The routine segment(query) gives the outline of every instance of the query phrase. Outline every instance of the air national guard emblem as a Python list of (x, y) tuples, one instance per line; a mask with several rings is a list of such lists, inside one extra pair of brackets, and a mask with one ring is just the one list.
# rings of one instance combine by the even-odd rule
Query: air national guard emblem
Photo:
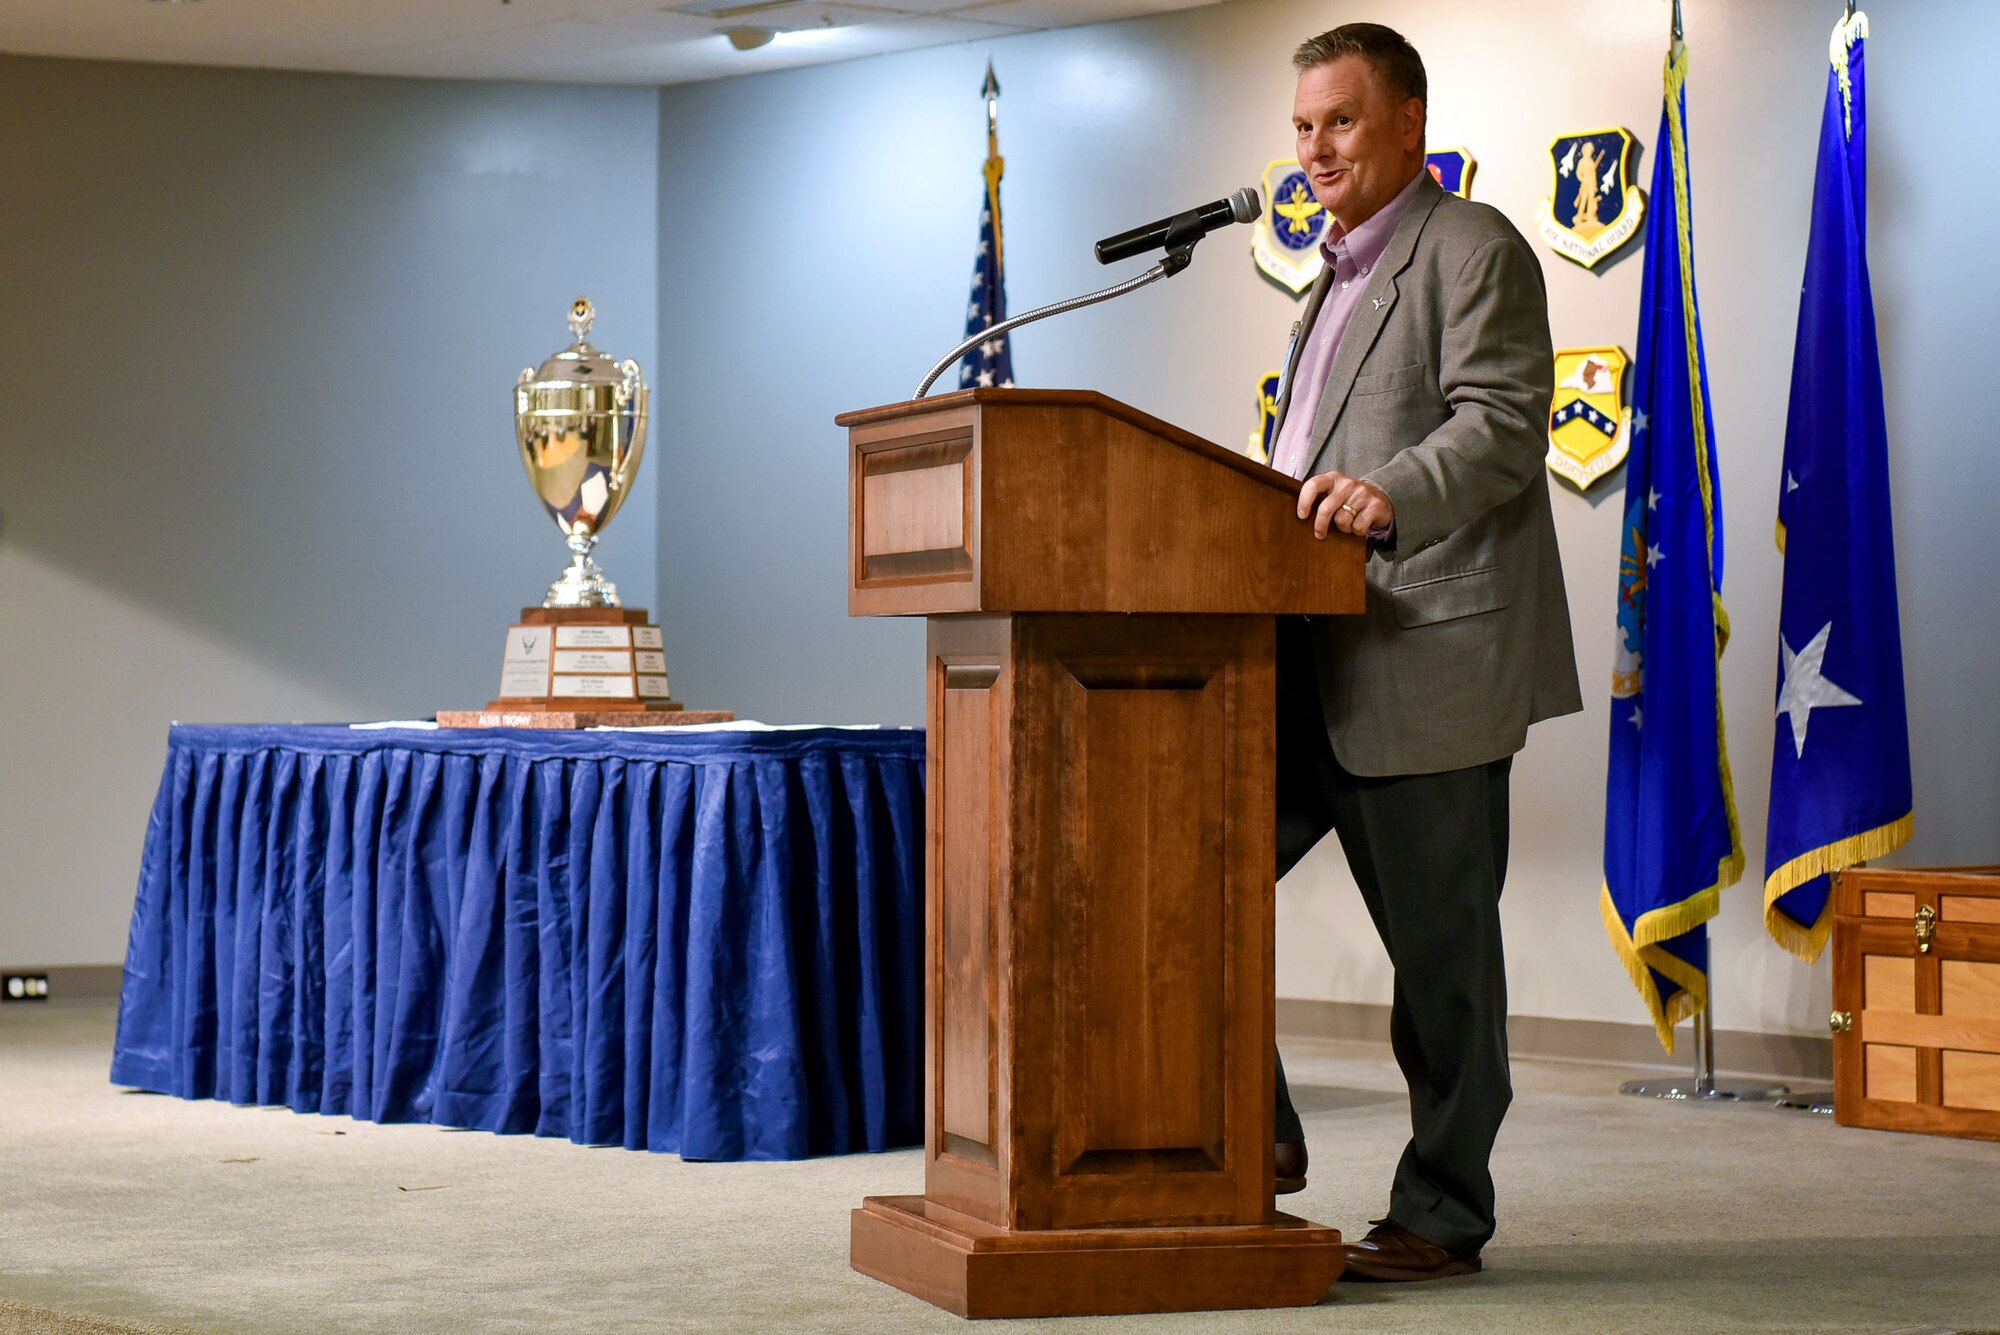
[(1433, 178), (1445, 192), (1469, 199), (1470, 185), (1477, 161), (1463, 147), (1427, 152), (1426, 165)]
[(1246, 456), (1256, 461), (1269, 465), (1273, 456), (1278, 401), (1283, 377), (1281, 372), (1269, 372), (1259, 378), (1257, 394), (1258, 414), (1258, 426), (1249, 436), (1245, 449)]
[(1308, 178), (1294, 158), (1270, 161), (1263, 174), (1263, 188), (1271, 208), (1254, 223), (1252, 250), (1257, 266), (1266, 276), (1298, 296), (1314, 283), (1325, 264), (1319, 249), (1329, 216), (1312, 194)]
[(1553, 175), (1553, 195), (1539, 202), (1536, 211), (1540, 234), (1555, 251), (1590, 269), (1639, 234), (1645, 201), (1641, 190), (1630, 181), (1630, 162), (1636, 143), (1629, 131), (1613, 128), (1586, 132), (1556, 139), (1551, 148)]
[(1616, 346), (1556, 350), (1555, 357), (1555, 391), (1549, 421), (1547, 467), (1582, 491), (1618, 466), (1627, 457), (1633, 410), (1622, 402), (1622, 386), (1629, 358)]

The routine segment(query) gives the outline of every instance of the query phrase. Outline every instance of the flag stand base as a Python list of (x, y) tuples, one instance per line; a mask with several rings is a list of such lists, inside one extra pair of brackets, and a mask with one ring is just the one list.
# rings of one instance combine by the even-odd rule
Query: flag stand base
[(1835, 1109), (1833, 1092), (1829, 1089), (1814, 1089), (1789, 1092), (1775, 1101), (1777, 1108), (1830, 1117), (1834, 1115)]
[(1663, 1077), (1623, 1082), (1619, 1088), (1620, 1094), (1669, 1100), (1711, 1103), (1749, 1103), (1770, 1104), (1787, 1098), (1792, 1091), (1783, 1084), (1718, 1081), (1715, 1074), (1712, 1020), (1709, 1008), (1705, 1004), (1693, 1024), (1695, 1069), (1692, 1079)]
[(1759, 1084), (1752, 1082), (1735, 1083), (1700, 1079), (1662, 1079), (1626, 1081), (1619, 1086), (1619, 1093), (1628, 1095), (1695, 1102), (1745, 1102), (1768, 1103), (1785, 1099), (1790, 1093), (1788, 1086)]

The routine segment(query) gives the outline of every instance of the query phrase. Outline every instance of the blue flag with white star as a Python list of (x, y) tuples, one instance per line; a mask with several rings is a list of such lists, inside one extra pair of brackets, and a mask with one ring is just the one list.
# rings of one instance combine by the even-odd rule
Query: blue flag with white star
[[(989, 154), (983, 166), (985, 193), (980, 214), (979, 238), (964, 333), (969, 338), (1006, 318), (1000, 187), (1005, 162), (998, 152), (995, 109), (999, 88), (989, 62), (985, 89), (989, 118)], [(981, 342), (961, 359), (959, 379), (960, 388), (1007, 386), (1013, 385), (1010, 343), (1005, 333)]]
[(1868, 21), (1858, 12), (1834, 28), (1792, 379), (1778, 511), (1778, 539), (1784, 558), (1776, 714), (1766, 860), (1765, 924), (1777, 942), (1808, 961), (1818, 958), (1829, 936), (1829, 873), (1900, 847), (1911, 835), (1913, 805), (1891, 524), (1885, 413), (1866, 247), (1864, 52)]
[(1721, 600), (1724, 549), (1721, 498), (1695, 285), (1685, 111), (1686, 47), (1676, 39), (1669, 54), (1644, 242), (1644, 266), (1618, 583), (1617, 635), (1611, 707), (1602, 913), (1608, 934), (1637, 987), (1669, 1052), (1675, 1023), (1700, 1011), (1708, 998), (1708, 921), (1717, 913), (1720, 890), (1740, 877), (1743, 861), (1725, 740), (1718, 669), (1729, 628)]

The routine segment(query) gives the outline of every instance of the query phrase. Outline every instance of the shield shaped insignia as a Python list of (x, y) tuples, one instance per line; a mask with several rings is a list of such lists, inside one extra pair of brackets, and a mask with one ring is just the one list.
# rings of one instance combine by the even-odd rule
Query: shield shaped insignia
[(1549, 422), (1548, 469), (1583, 490), (1618, 466), (1629, 450), (1632, 410), (1621, 398), (1628, 357), (1617, 346), (1559, 349), (1555, 354), (1555, 390)]
[(1249, 458), (1269, 465), (1275, 440), (1276, 415), (1282, 379), (1282, 372), (1267, 372), (1259, 378), (1257, 394), (1258, 414), (1258, 427), (1251, 432), (1244, 451)]
[(1329, 216), (1313, 196), (1307, 176), (1293, 157), (1270, 161), (1261, 178), (1270, 209), (1254, 223), (1252, 251), (1258, 268), (1268, 277), (1297, 296), (1311, 286), (1325, 265), (1319, 247)]
[(1628, 130), (1616, 128), (1587, 131), (1557, 138), (1551, 146), (1553, 193), (1538, 203), (1536, 213), (1540, 235), (1555, 251), (1589, 269), (1631, 240), (1640, 229), (1645, 202), (1642, 191), (1631, 181), (1630, 166), (1637, 142)]
[(1461, 147), (1427, 152), (1426, 164), (1430, 173), (1445, 192), (1469, 199), (1470, 183), (1477, 163), (1466, 149)]

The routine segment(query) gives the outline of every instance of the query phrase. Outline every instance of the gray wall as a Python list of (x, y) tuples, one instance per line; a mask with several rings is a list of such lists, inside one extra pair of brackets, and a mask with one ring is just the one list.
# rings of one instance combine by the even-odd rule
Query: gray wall
[[(663, 91), (660, 336), (673, 434), (659, 452), (661, 581), (677, 694), (772, 719), (921, 719), (921, 625), (843, 616), (844, 442), (834, 412), (904, 398), (923, 369), (956, 339), (970, 268), (984, 136), (976, 90), (989, 53), (1001, 76), (1009, 296), (1016, 311), (1105, 282), (1088, 249), (1095, 237), (1224, 193), (1290, 150), (1291, 44), (1333, 23), (1384, 14), (1378, 5), (1245, 0), (1154, 18)], [(1964, 369), (1986, 343), (2000, 272), (1978, 245), (2000, 200), (1992, 175), (1941, 152), (1940, 129), (1984, 123), (1991, 99), (1984, 54), (2000, 44), (2000, 7), (1935, 0), (1883, 6), (1870, 49), (1874, 272), (1887, 380), (1919, 810), (1908, 862), (1999, 860), (2000, 713), (1989, 705), (2000, 612), (1984, 541), (2000, 471)], [(1761, 930), (1762, 827), (1772, 740), (1779, 563), (1770, 538), (1829, 31), (1839, 5), (1791, 0), (1686, 0), (1698, 261), (1726, 502), (1729, 604), (1737, 633), (1725, 667), (1730, 739), (1751, 872), (1728, 896), (1715, 935), (1719, 1026), (1777, 1032), (1823, 1033), (1828, 965), (1798, 965)], [(1432, 76), (1431, 144), (1469, 146), (1480, 163), (1473, 190), (1532, 235), (1533, 205), (1549, 188), (1546, 144), (1558, 134), (1617, 122), (1638, 134), (1642, 179), (1651, 179), (1667, 16), (1665, 0), (1578, 7), (1550, 0), (1500, 6), (1408, 0), (1391, 17), (1423, 50)], [(1615, 480), (1587, 499), (1558, 489), (1558, 517), (1589, 708), (1538, 729), (1516, 768), (1515, 853), (1506, 907), (1517, 1013), (1636, 1022), (1644, 1013), (1605, 940), (1597, 906), (1618, 512)], [(1189, 272), (1162, 288), (1017, 334), (1013, 354), (1022, 384), (1097, 387), (1227, 444), (1248, 434), (1255, 376), (1275, 366), (1297, 304), (1254, 274), (1241, 231), (1209, 239)], [(1331, 842), (1280, 886), (1280, 992), (1295, 997), (1386, 1002), (1388, 969)], [(1557, 345), (1635, 342), (1640, 265), (1626, 261), (1590, 274), (1545, 251)]]
[[(921, 623), (844, 617), (844, 442), (834, 412), (899, 399), (959, 331), (984, 151), (976, 87), (989, 53), (1002, 76), (1010, 291), (1016, 310), (1104, 282), (1090, 240), (1242, 184), (1290, 147), (1288, 47), (1302, 34), (1376, 12), (1358, 4), (1244, 1), (1180, 14), (663, 91), (441, 83), (0, 59), (0, 350), (11, 381), (0, 451), (0, 963), (110, 962), (120, 959), (140, 838), (169, 720), (393, 717), (486, 699), (502, 625), (556, 573), (562, 549), (517, 472), (505, 402), (515, 372), (562, 342), (561, 310), (581, 290), (599, 302), (602, 344), (645, 362), (658, 387), (649, 483), (601, 548), (629, 598), (660, 612), (679, 697), (776, 721), (920, 719)], [(2000, 199), (1990, 174), (1938, 153), (1939, 129), (1983, 123), (2000, 10), (1966, 0), (1888, 6), (1872, 39), (1873, 245), (1891, 419), (1919, 828), (1905, 861), (1999, 860), (2000, 712), (1989, 707), (2000, 607), (1981, 542), (2000, 471), (1962, 368), (1984, 348), (2000, 270), (1976, 248)], [(1810, 1034), (1825, 1010), (1826, 966), (1798, 966), (1762, 936), (1758, 885), (1776, 653), (1777, 560), (1769, 538), (1832, 0), (1686, 0), (1700, 274), (1727, 504), (1730, 738), (1753, 875), (1729, 894), (1716, 932), (1720, 1025)], [(1654, 151), (1666, 0), (1492, 6), (1409, 0), (1395, 11), (1433, 71), (1432, 143), (1469, 145), (1480, 162), (1474, 193), (1529, 227), (1556, 133), (1621, 122)], [(1596, 907), (1617, 493), (1557, 496), (1589, 710), (1538, 729), (1517, 768), (1514, 872), (1506, 905), (1517, 1013), (1633, 1022), (1640, 1008), (1603, 938)], [(1014, 351), (1024, 384), (1094, 386), (1232, 445), (1250, 430), (1251, 384), (1277, 360), (1297, 304), (1253, 273), (1240, 232), (1206, 241), (1192, 270), (1162, 288), (1020, 334)], [(1293, 997), (1385, 1001), (1387, 967), (1330, 845), (1280, 887), (1281, 991)], [(1558, 344), (1633, 343), (1639, 265), (1586, 272), (1547, 256)]]
[[(139, 847), (170, 721), (391, 718), (484, 704), (496, 686), (504, 627), (559, 572), (567, 553), (525, 482), (512, 437), (510, 391), (517, 372), (568, 342), (563, 316), (579, 291), (599, 305), (599, 344), (656, 365), (657, 144), (655, 91), (452, 83), (0, 58), (0, 363), (8, 380), (0, 432), (0, 963), (97, 963), (122, 959)], [(651, 603), (656, 567), (655, 499), (647, 487), (609, 529), (599, 553), (632, 602)]]

